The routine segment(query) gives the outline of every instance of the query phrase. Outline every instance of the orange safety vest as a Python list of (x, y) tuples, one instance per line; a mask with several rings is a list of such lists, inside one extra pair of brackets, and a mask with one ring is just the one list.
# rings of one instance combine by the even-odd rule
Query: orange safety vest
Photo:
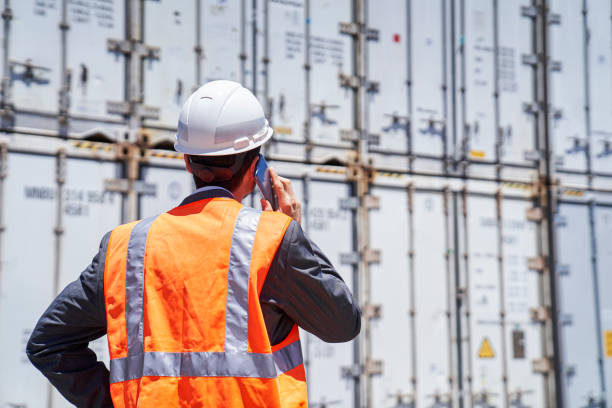
[(110, 364), (110, 389), (114, 407), (307, 407), (307, 397), (304, 367), (297, 324), (280, 344), (271, 347), (258, 298), (269, 268), (291, 219), (279, 212), (261, 212), (243, 206), (233, 199), (216, 197), (197, 201), (181, 206), (161, 215), (117, 227), (111, 234), (106, 257), (104, 285)]

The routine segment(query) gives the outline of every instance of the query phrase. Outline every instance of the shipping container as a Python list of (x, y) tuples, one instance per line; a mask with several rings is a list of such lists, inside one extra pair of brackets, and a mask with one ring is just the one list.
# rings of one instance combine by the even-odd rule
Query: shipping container
[[(276, 134), (262, 151), (282, 175), (290, 178), (303, 205), (303, 229), (325, 252), (358, 299), (364, 315), (362, 334), (350, 343), (328, 344), (303, 331), (302, 338), (311, 407), (612, 407), (612, 304), (606, 290), (611, 287), (612, 187), (612, 5), (597, 0), (379, 0), (180, 0), (119, 1), (115, 0), (3, 0), (2, 8), (2, 91), (0, 95), (0, 321), (0, 406), (59, 407), (68, 404), (28, 362), (23, 349), (37, 319), (57, 293), (88, 265), (103, 234), (120, 223), (167, 211), (195, 188), (184, 168), (183, 156), (171, 151), (182, 102), (200, 85), (215, 78), (239, 81), (257, 95)], [(108, 365), (105, 337), (90, 345)], [(244, 202), (259, 207), (257, 191)]]

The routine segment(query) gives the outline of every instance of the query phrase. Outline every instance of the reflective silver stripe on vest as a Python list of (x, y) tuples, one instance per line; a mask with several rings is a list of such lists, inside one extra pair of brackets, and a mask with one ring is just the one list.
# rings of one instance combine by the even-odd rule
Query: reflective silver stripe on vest
[(143, 349), (143, 334), (142, 330), (143, 316), (143, 295), (144, 291), (143, 284), (144, 261), (146, 241), (149, 229), (151, 225), (157, 216), (143, 219), (134, 226), (131, 232), (127, 250), (126, 271), (126, 328), (127, 335), (128, 357), (142, 353)]
[(300, 342), (296, 341), (288, 346), (271, 354), (258, 353), (190, 352), (177, 353), (167, 352), (148, 352), (132, 357), (128, 357), (111, 360), (110, 382), (114, 383), (139, 378), (144, 376), (179, 377), (226, 377), (273, 378), (302, 364), (302, 359)]
[(225, 352), (233, 353), (246, 352), (248, 348), (248, 289), (251, 255), (257, 227), (261, 213), (251, 208), (242, 207), (237, 217), (233, 233), (230, 252), (228, 276), (227, 296), (225, 330)]
[(136, 224), (132, 230), (128, 244), (126, 268), (126, 316), (128, 351), (127, 357), (110, 360), (110, 382), (115, 383), (148, 376), (182, 377), (180, 376), (201, 377), (220, 376), (229, 377), (273, 378), (304, 363), (299, 340), (273, 353), (248, 353), (248, 289), (251, 255), (256, 232), (261, 213), (255, 210), (243, 207), (239, 212), (234, 229), (230, 251), (226, 313), (225, 352), (144, 352), (143, 343), (143, 328), (144, 262), (146, 242), (149, 229), (156, 217), (145, 219)]

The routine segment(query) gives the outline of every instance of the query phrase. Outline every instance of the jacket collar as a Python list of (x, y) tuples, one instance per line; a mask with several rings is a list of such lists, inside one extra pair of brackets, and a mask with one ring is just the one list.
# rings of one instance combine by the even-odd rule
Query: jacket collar
[(207, 199), (219, 197), (225, 197), (235, 199), (232, 193), (228, 190), (224, 188), (216, 186), (206, 186), (196, 190), (184, 199), (178, 206), (181, 206), (202, 200)]

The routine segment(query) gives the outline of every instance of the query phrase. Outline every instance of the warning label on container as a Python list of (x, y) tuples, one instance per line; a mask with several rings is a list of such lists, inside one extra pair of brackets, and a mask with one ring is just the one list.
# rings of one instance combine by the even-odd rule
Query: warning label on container
[(478, 357), (481, 358), (491, 358), (495, 357), (495, 354), (493, 349), (488, 338), (485, 337), (482, 342), (478, 353)]
[(115, 9), (114, 0), (70, 0), (69, 5), (70, 21), (77, 23), (88, 23), (95, 22), (98, 27), (109, 28), (113, 28), (115, 24)]
[(612, 358), (612, 330), (607, 330), (605, 331), (604, 332), (604, 338), (605, 356), (608, 358)]

